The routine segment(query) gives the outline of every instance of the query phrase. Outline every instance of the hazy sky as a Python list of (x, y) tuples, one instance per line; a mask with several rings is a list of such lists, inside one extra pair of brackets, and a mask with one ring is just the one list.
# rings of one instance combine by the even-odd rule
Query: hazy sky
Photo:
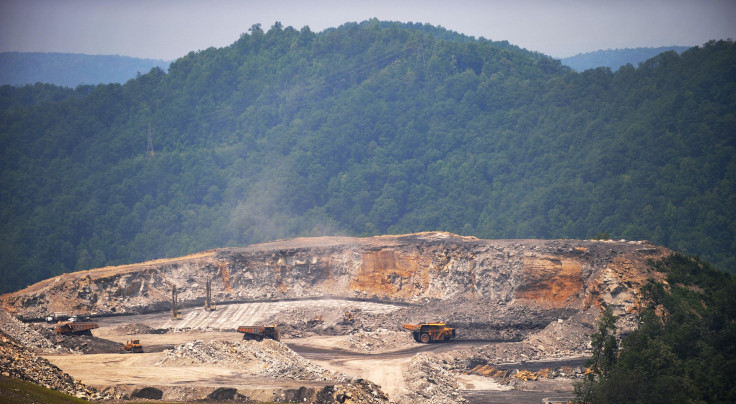
[(506, 40), (515, 45), (559, 58), (600, 49), (701, 45), (710, 39), (736, 39), (736, 0), (448, 0), (444, 1), (390, 0), (336, 1), (280, 0), (221, 0), (205, 1), (183, 0), (0, 0), (0, 51), (59, 52), (94, 54), (110, 54), (161, 59), (175, 59), (189, 52), (228, 45), (235, 41), (255, 23), (261, 23), (265, 31), (276, 22), (299, 29), (306, 25), (316, 32), (351, 21), (358, 22), (374, 17), (383, 20), (429, 23), (469, 35), (495, 40)]

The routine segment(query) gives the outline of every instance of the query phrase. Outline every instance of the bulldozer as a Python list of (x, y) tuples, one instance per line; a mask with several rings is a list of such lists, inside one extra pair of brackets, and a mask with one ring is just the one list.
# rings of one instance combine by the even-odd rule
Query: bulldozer
[(418, 342), (425, 343), (447, 341), (456, 336), (455, 328), (449, 327), (444, 323), (426, 323), (422, 324), (403, 324), (404, 328), (412, 331), (413, 338)]
[(355, 322), (355, 318), (353, 314), (350, 312), (346, 312), (343, 317), (342, 324), (352, 324)]
[(320, 324), (324, 324), (324, 319), (322, 315), (320, 314), (316, 316), (313, 319), (308, 321), (307, 324), (309, 327), (313, 327), (318, 325)]
[(280, 341), (280, 334), (277, 325), (273, 325), (271, 326), (239, 326), (237, 330), (239, 332), (244, 333), (243, 340), (252, 340), (261, 341), (264, 339), (271, 339), (276, 341)]
[(139, 340), (135, 339), (137, 340), (128, 340), (125, 344), (121, 346), (121, 350), (125, 352), (142, 353), (144, 352), (143, 349), (142, 345)]

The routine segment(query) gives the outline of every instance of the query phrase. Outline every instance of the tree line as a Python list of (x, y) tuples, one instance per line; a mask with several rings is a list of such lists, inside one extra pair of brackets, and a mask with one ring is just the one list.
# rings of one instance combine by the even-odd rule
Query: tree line
[[(60, 273), (291, 237), (332, 234), (367, 235), (439, 230), (486, 238), (591, 238), (605, 234), (610, 238), (646, 239), (684, 253), (700, 255), (722, 269), (736, 269), (736, 107), (736, 50), (732, 41), (712, 41), (681, 53), (665, 52), (635, 67), (628, 64), (615, 72), (602, 68), (576, 73), (550, 57), (503, 42), (465, 36), (427, 24), (383, 22), (376, 19), (318, 32), (275, 24), (267, 30), (254, 24), (229, 47), (192, 52), (170, 64), (168, 72), (158, 68), (122, 84), (62, 88), (51, 85), (0, 87), (0, 255), (3, 265), (0, 292), (8, 292)], [(147, 153), (149, 124), (154, 153)]]

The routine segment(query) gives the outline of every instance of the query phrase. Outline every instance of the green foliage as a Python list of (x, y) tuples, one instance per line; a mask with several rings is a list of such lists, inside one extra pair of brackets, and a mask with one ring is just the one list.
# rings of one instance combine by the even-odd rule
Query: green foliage
[[(11, 291), (53, 275), (103, 265), (112, 265), (290, 237), (335, 234), (364, 235), (439, 230), (487, 238), (591, 238), (602, 228), (613, 238), (646, 239), (686, 253), (699, 254), (723, 268), (736, 265), (736, 146), (732, 140), (736, 127), (736, 49), (731, 41), (712, 42), (685, 52), (660, 55), (636, 68), (598, 69), (576, 74), (549, 57), (500, 42), (471, 38), (429, 25), (382, 22), (374, 19), (316, 33), (275, 24), (266, 31), (258, 23), (229, 47), (192, 52), (172, 63), (167, 73), (157, 68), (127, 83), (63, 89), (51, 86), (0, 89), (0, 292)], [(147, 154), (148, 125), (152, 128), (154, 156)]]
[(88, 401), (81, 399), (28, 382), (18, 379), (4, 376), (0, 376), (0, 402), (5, 403), (13, 403), (22, 404), (26, 403), (71, 404), (75, 404), (88, 403)]
[[(624, 339), (617, 360), (605, 376), (585, 385), (589, 389), (577, 392), (590, 391), (587, 402), (616, 403), (628, 402), (685, 403), (694, 402), (723, 403), (736, 401), (736, 298), (736, 282), (731, 275), (715, 269), (701, 261), (676, 254), (654, 264), (656, 269), (666, 273), (666, 283), (649, 282), (643, 290), (646, 298), (650, 303), (640, 316), (640, 327)], [(579, 394), (580, 399), (586, 396)]]
[(598, 394), (598, 386), (606, 382), (608, 376), (612, 370), (616, 368), (616, 364), (618, 357), (618, 341), (616, 335), (616, 325), (617, 317), (613, 315), (613, 311), (611, 307), (605, 307), (598, 324), (598, 330), (591, 335), (592, 357), (586, 364), (589, 370), (586, 374), (583, 381), (574, 383), (575, 392), (579, 402), (584, 403), (591, 403)]

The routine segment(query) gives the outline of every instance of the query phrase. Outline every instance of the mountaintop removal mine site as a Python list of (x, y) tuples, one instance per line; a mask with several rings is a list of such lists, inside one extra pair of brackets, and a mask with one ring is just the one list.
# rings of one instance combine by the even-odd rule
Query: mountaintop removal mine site
[(670, 255), (671, 250), (642, 241), (580, 240), (486, 240), (439, 232), (431, 232), (392, 236), (296, 238), (236, 248), (217, 249), (182, 257), (63, 274), (0, 297), (0, 377), (15, 377), (89, 400), (120, 402), (131, 400), (172, 401), (331, 403), (521, 403), (566, 402), (574, 398), (573, 382), (582, 378), (590, 351), (590, 339), (603, 307), (611, 307), (618, 317), (618, 332), (625, 334), (635, 329), (640, 302), (639, 289), (649, 279), (663, 276), (649, 269), (648, 261)]

